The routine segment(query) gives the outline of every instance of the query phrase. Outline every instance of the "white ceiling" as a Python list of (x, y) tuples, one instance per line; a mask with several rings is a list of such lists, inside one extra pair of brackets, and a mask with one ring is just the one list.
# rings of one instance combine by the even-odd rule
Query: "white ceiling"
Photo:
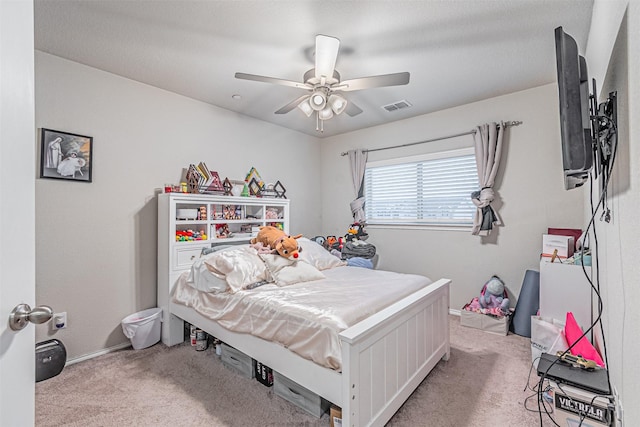
[[(575, 38), (583, 55), (586, 47), (594, 0), (508, 0), (432, 1), (242, 0), (153, 0), (35, 0), (35, 45), (36, 49), (262, 120), (319, 137), (330, 136), (428, 113), (556, 81), (554, 28), (560, 25)], [(306, 92), (300, 89), (233, 78), (236, 71), (298, 81), (313, 67), (313, 47), (316, 33), (339, 37), (341, 45), (336, 67), (343, 80), (406, 71), (411, 75), (409, 85), (368, 89), (344, 94), (364, 111), (354, 118), (343, 114), (326, 122), (322, 134), (315, 132), (315, 121), (296, 109), (284, 115), (275, 115), (275, 111)], [(388, 113), (381, 106), (401, 100), (407, 100), (413, 107)], [(234, 94), (241, 95), (241, 100), (231, 99)]]

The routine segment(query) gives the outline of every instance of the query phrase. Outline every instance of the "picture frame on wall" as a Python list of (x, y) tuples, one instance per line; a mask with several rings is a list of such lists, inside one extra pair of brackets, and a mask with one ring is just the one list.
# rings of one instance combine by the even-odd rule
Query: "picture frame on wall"
[(40, 178), (55, 179), (59, 179), (80, 182), (92, 182), (93, 141), (93, 137), (49, 129), (42, 128), (41, 133), (41, 145)]

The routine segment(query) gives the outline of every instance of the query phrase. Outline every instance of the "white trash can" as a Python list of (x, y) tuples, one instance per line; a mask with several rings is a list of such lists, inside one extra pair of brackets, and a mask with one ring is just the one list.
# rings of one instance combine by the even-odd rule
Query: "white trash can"
[(125, 336), (130, 339), (134, 349), (141, 349), (149, 347), (160, 341), (161, 335), (162, 308), (151, 308), (130, 315), (122, 320), (122, 329)]

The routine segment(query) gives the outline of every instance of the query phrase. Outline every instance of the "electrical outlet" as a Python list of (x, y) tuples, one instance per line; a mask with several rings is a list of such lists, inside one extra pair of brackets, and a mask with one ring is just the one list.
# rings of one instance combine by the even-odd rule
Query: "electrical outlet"
[(616, 387), (614, 385), (613, 390), (613, 392), (615, 405), (616, 427), (622, 427), (623, 425), (623, 408), (621, 400), (617, 391)]
[(66, 312), (62, 312), (60, 313), (56, 313), (54, 314), (52, 320), (53, 318), (52, 326), (54, 330), (63, 329), (67, 327), (67, 314)]

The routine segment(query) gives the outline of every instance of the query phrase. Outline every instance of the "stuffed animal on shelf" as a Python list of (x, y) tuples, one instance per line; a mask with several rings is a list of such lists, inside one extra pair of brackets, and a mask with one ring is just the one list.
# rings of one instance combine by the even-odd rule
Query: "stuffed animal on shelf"
[(507, 296), (504, 284), (500, 278), (494, 275), (485, 284), (478, 299), (481, 308), (486, 309), (499, 309), (504, 314), (509, 312), (509, 306), (510, 302)]
[(297, 259), (299, 255), (300, 250), (296, 239), (302, 237), (302, 235), (291, 236), (286, 234), (284, 231), (272, 226), (262, 226), (256, 237), (251, 239), (252, 244), (260, 243), (264, 246), (269, 246), (274, 251), (283, 257)]

